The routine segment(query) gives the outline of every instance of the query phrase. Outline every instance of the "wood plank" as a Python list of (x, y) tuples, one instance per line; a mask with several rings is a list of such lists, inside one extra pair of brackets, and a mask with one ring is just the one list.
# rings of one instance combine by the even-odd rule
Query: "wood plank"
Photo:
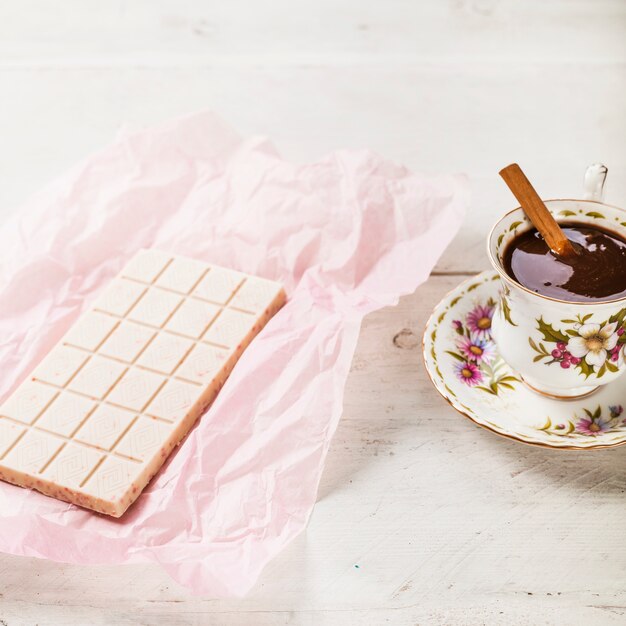
[(297, 8), (288, 0), (254, 3), (245, 0), (205, 3), (189, 0), (140, 0), (132, 2), (100, 2), (96, 0), (66, 0), (59, 6), (40, 0), (22, 0), (18, 3), (5, 3), (0, 14), (0, 60), (5, 64), (67, 65), (82, 66), (106, 65), (221, 64), (232, 66), (244, 63), (281, 65), (324, 64), (405, 64), (420, 60), (453, 62), (478, 60), (499, 64), (514, 61), (563, 61), (583, 64), (626, 60), (626, 50), (623, 45), (623, 29), (626, 7), (620, 0), (536, 0), (520, 2), (513, 0), (419, 0), (393, 0), (383, 3), (372, 0), (319, 0), (313, 3), (298, 3)]
[(520, 623), (617, 624), (624, 618), (626, 600), (623, 582), (626, 546), (610, 537), (623, 521), (626, 483), (626, 450), (620, 449), (603, 453), (555, 452), (511, 442), (479, 428), (452, 410), (430, 385), (421, 362), (420, 333), (433, 306), (460, 278), (436, 276), (397, 306), (374, 313), (366, 319), (349, 380), (343, 418), (330, 451), (315, 511), (307, 530), (268, 566), (255, 590), (243, 600), (214, 600), (192, 597), (155, 566), (79, 567), (0, 555), (0, 578), (3, 582), (0, 615), (8, 624), (33, 622), (45, 615), (51, 623), (182, 624), (313, 624), (364, 623), (503, 624)]
[(1, 610), (7, 625), (12, 626), (39, 624), (58, 624), (64, 626), (112, 626), (171, 626), (335, 626), (339, 625), (378, 626), (389, 623), (395, 626), (414, 626), (424, 624), (431, 626), (473, 626), (480, 625), (499, 626), (549, 624), (575, 626), (623, 626), (624, 607), (610, 605), (602, 606), (596, 605), (579, 609), (561, 601), (557, 602), (548, 597), (530, 597), (514, 600), (495, 598), (485, 605), (474, 604), (469, 598), (452, 607), (418, 605), (391, 609), (383, 608), (355, 610), (251, 611), (223, 611), (207, 613), (178, 604), (172, 611), (164, 612), (149, 608), (124, 613), (110, 608), (106, 611), (80, 607), (48, 606), (26, 606), (16, 603), (3, 606)]

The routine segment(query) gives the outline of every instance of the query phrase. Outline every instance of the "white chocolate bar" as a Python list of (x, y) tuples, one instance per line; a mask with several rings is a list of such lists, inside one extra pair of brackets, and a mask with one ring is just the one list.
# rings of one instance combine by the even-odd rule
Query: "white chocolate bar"
[(0, 479), (115, 517), (122, 516), (216, 396), (244, 349), (285, 301), (285, 292), (278, 283), (154, 250), (144, 250), (138, 253), (36, 368), (29, 378), (0, 406)]

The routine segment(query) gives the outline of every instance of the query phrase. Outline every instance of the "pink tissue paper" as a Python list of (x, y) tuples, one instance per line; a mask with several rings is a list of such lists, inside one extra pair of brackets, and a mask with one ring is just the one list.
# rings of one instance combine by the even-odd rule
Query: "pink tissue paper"
[(267, 562), (304, 529), (313, 508), (326, 454), (342, 411), (343, 394), (362, 319), (367, 313), (394, 303), (423, 283), (463, 219), (467, 188), (463, 177), (427, 177), (415, 174), (368, 151), (338, 151), (313, 163), (298, 166), (282, 159), (268, 139), (243, 139), (211, 113), (199, 113), (147, 130), (123, 136), (38, 195), (0, 227), (0, 403), (21, 382), (132, 255), (141, 247), (155, 247), (283, 282), (290, 300), (249, 346), (215, 402), (134, 505), (120, 520), (111, 519), (0, 481), (0, 551), (79, 564), (159, 563), (178, 582), (200, 595), (241, 596), (253, 586)]

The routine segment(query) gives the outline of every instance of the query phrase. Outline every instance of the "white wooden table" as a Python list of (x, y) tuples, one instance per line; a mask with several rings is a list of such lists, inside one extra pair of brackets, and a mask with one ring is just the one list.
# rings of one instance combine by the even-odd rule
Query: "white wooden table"
[(608, 202), (626, 205), (626, 4), (621, 0), (387, 0), (247, 1), (210, 2), (194, 1), (0, 0), (0, 220), (25, 197), (80, 158), (108, 142), (122, 125), (134, 127), (202, 108), (213, 108), (246, 134), (269, 134), (288, 158), (304, 161), (339, 147), (370, 147), (419, 171), (467, 171), (473, 187), (472, 215), (426, 285), (395, 307), (375, 313), (366, 320), (348, 384), (344, 416), (334, 440), (310, 526), (265, 571), (254, 591), (242, 601), (193, 598), (156, 567), (78, 567), (0, 555), (0, 624), (217, 624), (221, 625), (340, 624), (622, 624), (626, 622), (626, 449), (597, 453), (557, 453), (516, 444), (479, 429), (452, 410), (430, 386), (421, 362), (420, 337), (427, 315), (442, 295), (464, 277), (487, 267), (482, 244), (488, 225), (513, 202), (496, 172), (511, 160), (520, 161), (545, 197), (577, 196), (586, 164), (599, 159), (609, 165)]

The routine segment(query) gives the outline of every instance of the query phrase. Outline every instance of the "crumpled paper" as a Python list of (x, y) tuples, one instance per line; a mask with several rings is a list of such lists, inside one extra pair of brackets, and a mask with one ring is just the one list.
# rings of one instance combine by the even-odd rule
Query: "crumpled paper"
[(81, 564), (159, 562), (175, 580), (198, 594), (214, 596), (243, 595), (253, 586), (266, 563), (304, 529), (314, 504), (326, 454), (342, 411), (344, 389), (363, 316), (415, 290), (425, 279), (460, 225), (466, 201), (466, 186), (463, 177), (423, 177), (367, 151), (339, 151), (311, 164), (295, 165), (280, 158), (272, 144), (263, 138), (243, 139), (212, 114), (200, 113), (148, 130), (127, 135), (78, 166), (33, 199), (0, 229), (0, 401), (4, 400), (57, 341), (102, 288), (140, 247), (154, 247), (280, 281), (285, 285), (290, 300), (247, 349), (212, 407), (124, 517), (117, 521), (6, 483), (0, 483), (0, 551)]

